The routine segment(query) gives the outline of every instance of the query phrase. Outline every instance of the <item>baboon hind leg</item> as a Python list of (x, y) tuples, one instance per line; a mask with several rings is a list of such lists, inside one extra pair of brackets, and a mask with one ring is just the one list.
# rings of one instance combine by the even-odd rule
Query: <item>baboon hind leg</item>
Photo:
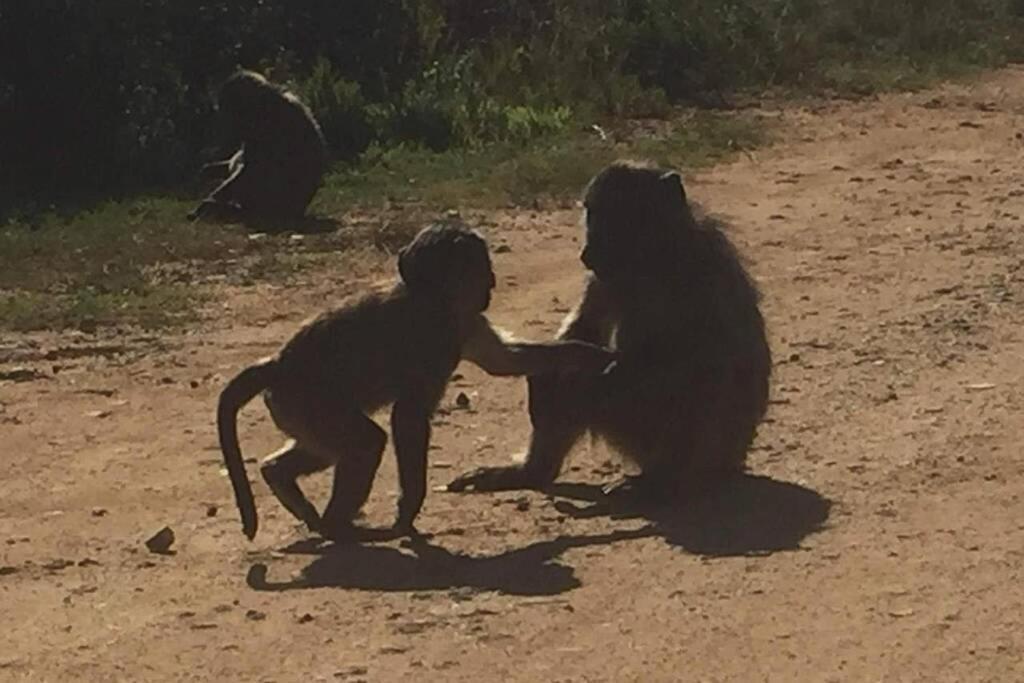
[(351, 536), (354, 530), (353, 522), (368, 498), (378, 469), (387, 440), (387, 435), (374, 421), (358, 412), (340, 423), (337, 428), (324, 435), (323, 447), (331, 450), (335, 455), (337, 464), (334, 470), (331, 495), (323, 514), (322, 535), (337, 540)]
[(331, 462), (322, 459), (298, 445), (295, 440), (290, 440), (285, 446), (265, 459), (260, 468), (261, 474), (271, 491), (286, 509), (297, 519), (305, 523), (310, 531), (319, 532), (321, 525), (321, 519), (315, 508), (305, 496), (297, 483), (298, 477), (321, 471), (330, 466)]

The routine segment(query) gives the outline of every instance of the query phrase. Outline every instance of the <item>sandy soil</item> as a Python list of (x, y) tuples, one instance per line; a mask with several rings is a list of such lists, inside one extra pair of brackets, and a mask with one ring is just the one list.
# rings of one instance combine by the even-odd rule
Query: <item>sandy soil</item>
[[(457, 495), (432, 491), (418, 525), (433, 536), (425, 549), (395, 543), (329, 548), (306, 541), (260, 483), (255, 487), (264, 525), (253, 544), (243, 538), (220, 461), (212, 415), (221, 382), (241, 366), (271, 350), (327, 298), (359, 287), (375, 271), (308, 273), (299, 287), (223, 287), (215, 302), (224, 315), (178, 336), (5, 335), (0, 343), (0, 423), (3, 475), (0, 485), (0, 679), (5, 681), (204, 680), (241, 681), (400, 681), (418, 675), (437, 681), (787, 681), (1024, 680), (1024, 514), (1020, 437), (1024, 432), (1024, 239), (1021, 235), (1024, 69), (1008, 69), (964, 85), (861, 102), (767, 107), (763, 115), (779, 121), (780, 143), (734, 162), (686, 178), (691, 196), (728, 219), (762, 286), (777, 364), (770, 415), (751, 456), (751, 476), (721, 492), (645, 518), (614, 516), (593, 502), (597, 486), (619, 475), (620, 463), (601, 445), (582, 443), (552, 494)], [(500, 279), (492, 319), (526, 336), (549, 336), (579, 292), (578, 213), (574, 210), (504, 211), (469, 217), (507, 251), (494, 257)], [(523, 445), (528, 429), (523, 382), (490, 378), (464, 365), (435, 421), (430, 484), (437, 487), (471, 466), (502, 462)], [(258, 458), (280, 442), (257, 401), (242, 413), (245, 455)], [(371, 522), (390, 522), (397, 490), (391, 460), (387, 460), (367, 512)], [(165, 524), (176, 531), (175, 554), (152, 555), (142, 542)], [(459, 391), (471, 398), (469, 410), (454, 409)], [(320, 477), (309, 488), (322, 497), (328, 481)]]

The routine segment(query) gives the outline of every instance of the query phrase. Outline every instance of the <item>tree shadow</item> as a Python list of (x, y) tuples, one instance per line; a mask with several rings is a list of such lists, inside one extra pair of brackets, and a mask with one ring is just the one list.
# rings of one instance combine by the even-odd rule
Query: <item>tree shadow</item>
[(671, 544), (695, 554), (720, 557), (760, 555), (799, 549), (803, 538), (824, 528), (832, 505), (831, 501), (809, 488), (759, 475), (743, 474), (720, 481), (704, 490), (692, 491), (676, 500), (654, 505), (606, 496), (598, 485), (576, 483), (556, 484), (547, 491), (554, 496), (590, 503), (582, 506), (564, 500), (554, 503), (559, 511), (576, 519), (602, 517), (617, 519), (642, 518), (649, 521), (653, 532)]
[(251, 565), (246, 580), (251, 589), (262, 591), (281, 591), (327, 587), (379, 591), (422, 591), (467, 588), (524, 596), (553, 596), (581, 586), (572, 567), (558, 561), (558, 557), (568, 549), (607, 544), (651, 536), (651, 528), (644, 527), (636, 530), (621, 530), (589, 536), (563, 536), (490, 556), (475, 556), (452, 552), (419, 537), (403, 542), (404, 549), (387, 546), (323, 543), (314, 540), (302, 541), (286, 548), (285, 552), (318, 555), (296, 578), (281, 582), (267, 581), (268, 567), (262, 563)]

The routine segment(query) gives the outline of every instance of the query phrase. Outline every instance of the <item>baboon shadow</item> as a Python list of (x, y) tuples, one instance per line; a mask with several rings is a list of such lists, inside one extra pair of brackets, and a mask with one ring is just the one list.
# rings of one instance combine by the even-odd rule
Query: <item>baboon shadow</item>
[(252, 589), (260, 591), (281, 591), (327, 587), (379, 591), (424, 591), (469, 588), (522, 596), (551, 596), (569, 591), (582, 585), (571, 567), (556, 560), (567, 549), (598, 545), (652, 536), (651, 528), (645, 527), (634, 530), (622, 530), (590, 536), (563, 536), (490, 556), (476, 556), (452, 552), (421, 537), (403, 544), (409, 552), (391, 546), (300, 542), (287, 548), (284, 552), (319, 555), (296, 578), (281, 582), (267, 581), (268, 567), (263, 563), (254, 564), (248, 572), (247, 583)]
[(674, 501), (657, 505), (642, 505), (607, 497), (598, 485), (576, 483), (556, 484), (548, 492), (555, 496), (590, 503), (582, 506), (562, 500), (555, 503), (558, 510), (574, 518), (608, 517), (615, 519), (640, 518), (648, 520), (655, 535), (663, 537), (668, 543), (695, 554), (720, 557), (761, 555), (799, 549), (803, 538), (824, 528), (832, 502), (810, 488), (764, 476), (742, 474), (719, 482), (705, 490), (692, 492)]

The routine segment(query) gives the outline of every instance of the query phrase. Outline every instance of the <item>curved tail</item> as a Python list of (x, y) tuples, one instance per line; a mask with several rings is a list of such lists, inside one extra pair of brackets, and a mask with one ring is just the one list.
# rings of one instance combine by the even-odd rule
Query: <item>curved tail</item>
[(233, 488), (236, 501), (242, 520), (244, 533), (250, 540), (254, 538), (259, 524), (251, 486), (246, 473), (237, 435), (237, 413), (247, 403), (263, 390), (269, 387), (272, 380), (276, 364), (275, 359), (267, 359), (245, 369), (230, 381), (220, 394), (217, 413), (217, 421), (220, 446)]

